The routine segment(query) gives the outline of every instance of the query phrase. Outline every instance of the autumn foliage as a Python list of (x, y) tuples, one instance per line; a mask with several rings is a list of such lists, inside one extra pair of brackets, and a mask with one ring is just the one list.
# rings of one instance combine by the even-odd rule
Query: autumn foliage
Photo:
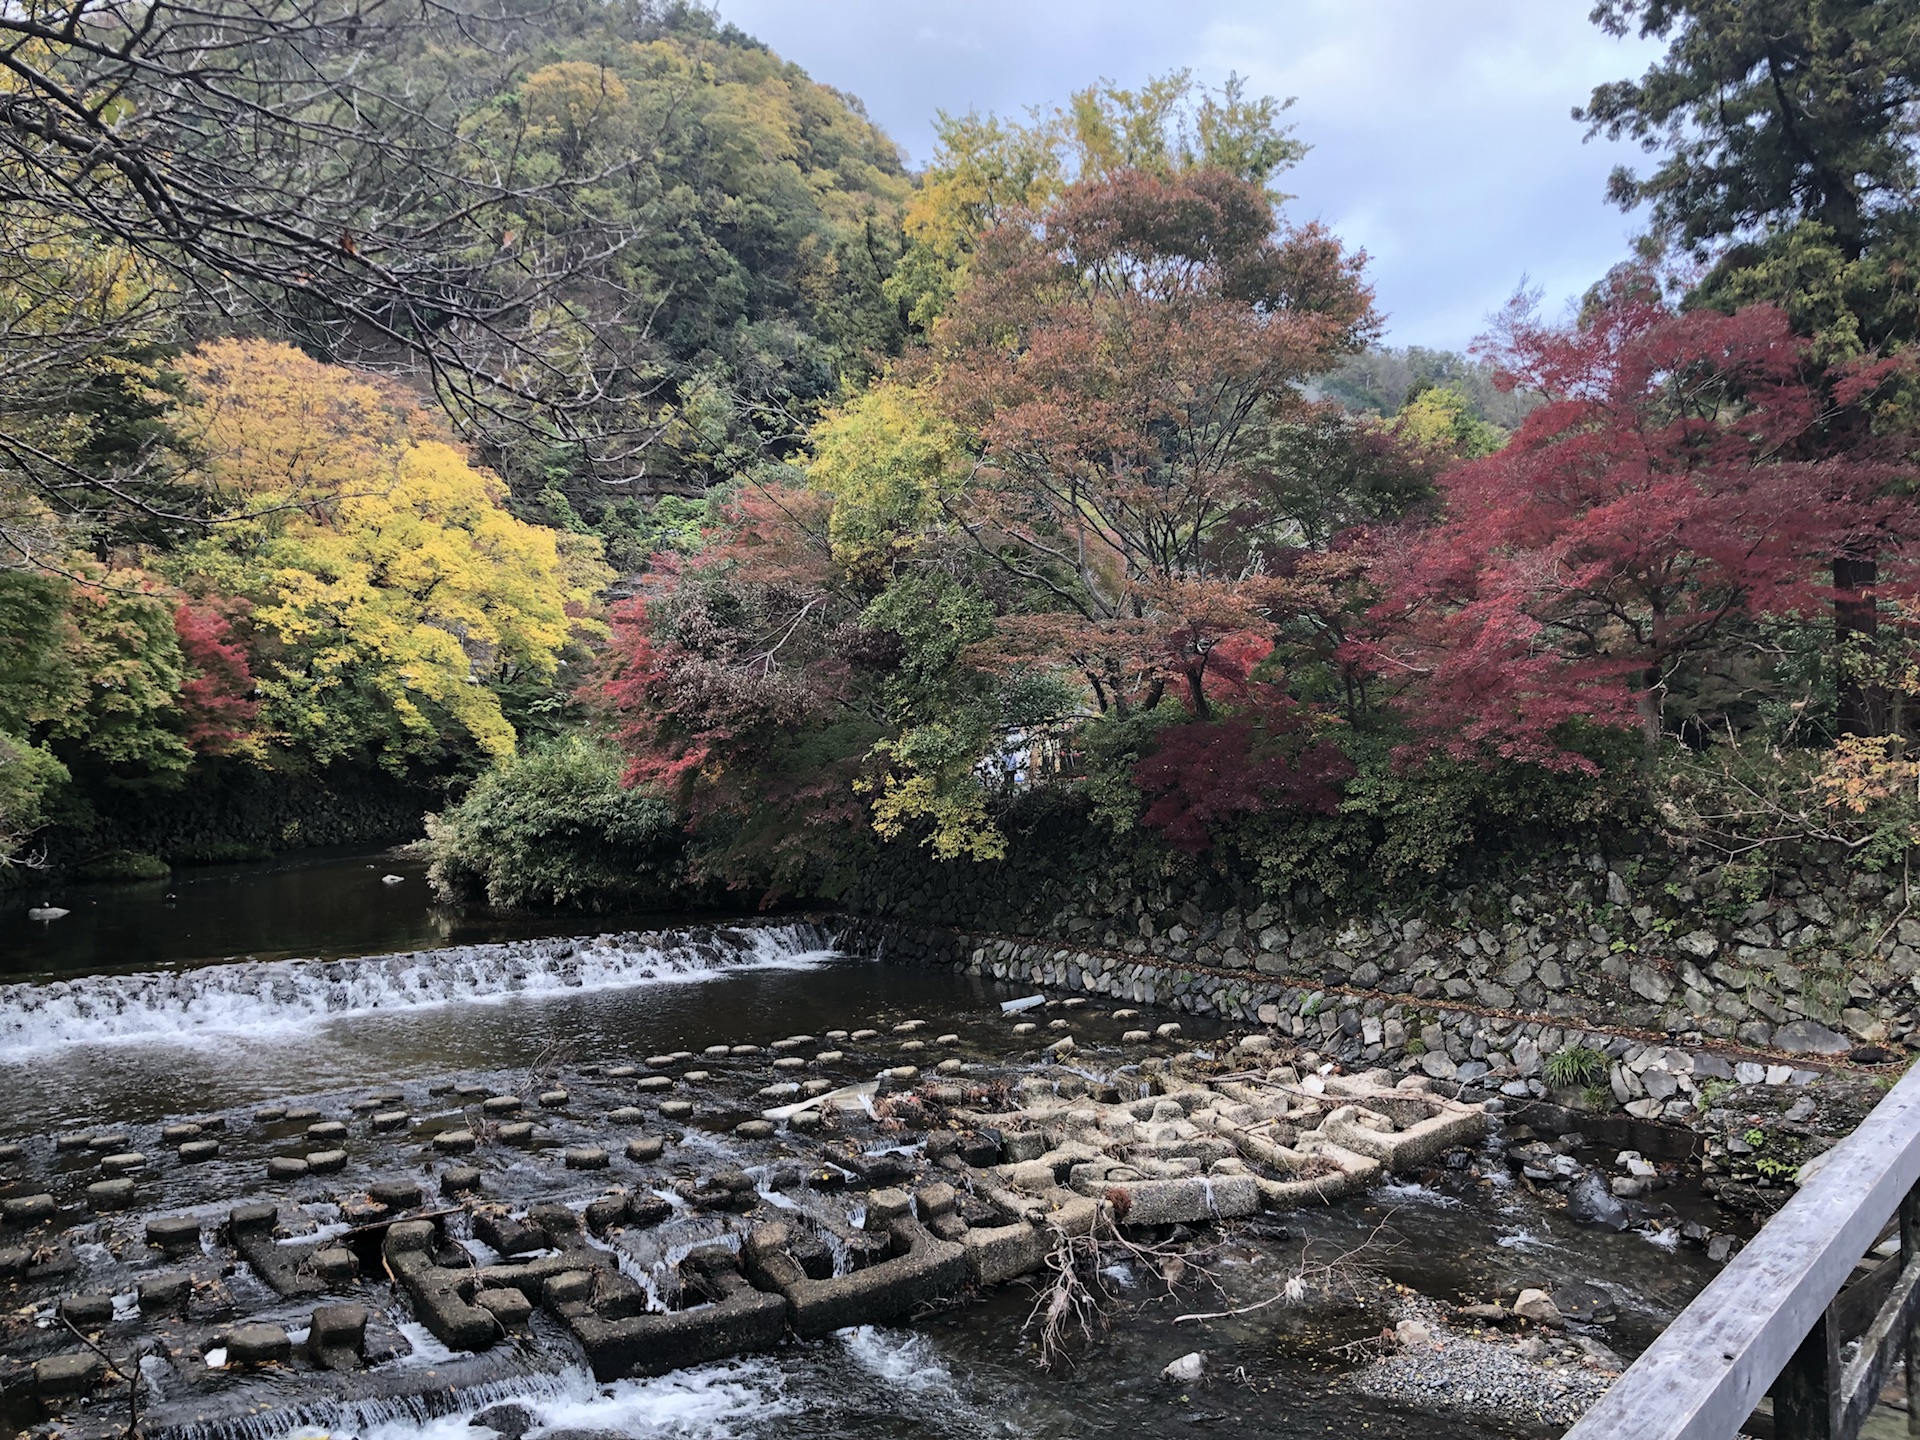
[(1465, 756), (1484, 753), (1551, 766), (1592, 764), (1561, 744), (1568, 722), (1639, 728), (1650, 745), (1663, 732), (1665, 699), (1739, 624), (1815, 615), (1832, 598), (1822, 566), (1853, 537), (1872, 531), (1898, 556), (1913, 534), (1905, 503), (1888, 498), (1902, 468), (1887, 449), (1861, 442), (1842, 454), (1823, 453), (1814, 432), (1832, 419), (1783, 314), (1762, 306), (1732, 314), (1672, 311), (1628, 272), (1574, 326), (1544, 326), (1523, 313), (1512, 317), (1499, 353), (1512, 381), (1546, 397), (1504, 449), (1446, 472), (1440, 524), (1379, 537), (1378, 563), (1388, 591), (1373, 617), (1381, 635), (1355, 647), (1421, 733)]

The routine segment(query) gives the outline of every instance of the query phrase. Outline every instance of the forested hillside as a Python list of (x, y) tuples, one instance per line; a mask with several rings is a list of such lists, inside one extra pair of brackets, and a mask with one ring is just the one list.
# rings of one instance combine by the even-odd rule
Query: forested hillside
[[(85, 833), (99, 809), (139, 812), (169, 793), (272, 774), (437, 788), (512, 752), (518, 737), (562, 724), (601, 637), (607, 586), (663, 546), (693, 542), (707, 489), (792, 454), (819, 409), (900, 347), (904, 310), (882, 291), (904, 245), (900, 214), (910, 188), (894, 146), (849, 102), (698, 7), (584, 4), (466, 12), (313, 5), (270, 33), (249, 13), (153, 8), (154, 31), (134, 31), (135, 9), (99, 15), (78, 45), (16, 39), (0, 173), (0, 675), (0, 831), (12, 851), (48, 824)], [(71, 80), (83, 94), (120, 87), (176, 107), (126, 128), (124, 174), (158, 171), (150, 186), (104, 174), (76, 149), (94, 114), (61, 103)], [(209, 41), (238, 47), (247, 96), (193, 50)], [(320, 80), (286, 78), (310, 58)]]
[[(428, 809), (441, 887), (514, 905), (682, 894), (833, 895), (872, 846), (916, 846), (953, 865), (996, 863), (1014, 827), (1062, 817), (1280, 893), (1415, 889), (1498, 847), (1572, 843), (1598, 825), (1722, 854), (1761, 875), (1774, 852), (1817, 841), (1894, 865), (1914, 840), (1916, 354), (1914, 68), (1905, 34), (1807, 0), (1764, 35), (1719, 5), (1600, 5), (1601, 24), (1663, 37), (1669, 52), (1645, 78), (1600, 87), (1577, 118), (1648, 144), (1658, 168), (1612, 185), (1650, 229), (1564, 318), (1518, 301), (1467, 354), (1385, 348), (1364, 255), (1289, 212), (1281, 181), (1307, 148), (1277, 99), (1175, 73), (1132, 89), (1103, 82), (1026, 116), (942, 115), (931, 162), (915, 175), (858, 108), (700, 8), (632, 3), (447, 7), (280, 0), (266, 11), (158, 0), (72, 13), (49, 0), (0, 17), (11, 63), (0, 98), (0, 840), (17, 861), (131, 845), (167, 797), (378, 789)], [(221, 850), (208, 828), (195, 843), (151, 842), (176, 860)]]

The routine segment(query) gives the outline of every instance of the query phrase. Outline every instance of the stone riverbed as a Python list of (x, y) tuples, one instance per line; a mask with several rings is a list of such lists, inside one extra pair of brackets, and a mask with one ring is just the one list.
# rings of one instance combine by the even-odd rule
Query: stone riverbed
[[(215, 966), (0, 988), (0, 1059), (16, 1094), (0, 1137), (0, 1430), (48, 1435), (219, 1437), (673, 1435), (1063, 1435), (1149, 1424), (1151, 1434), (1556, 1434), (1735, 1250), (1745, 1222), (1704, 1195), (1686, 1132), (1585, 1117), (1427, 1075), (1343, 1063), (1282, 1026), (1239, 1025), (846, 956), (813, 927), (771, 925), (537, 941), (346, 961)], [(1049, 1299), (1067, 1316), (1048, 1352)]]

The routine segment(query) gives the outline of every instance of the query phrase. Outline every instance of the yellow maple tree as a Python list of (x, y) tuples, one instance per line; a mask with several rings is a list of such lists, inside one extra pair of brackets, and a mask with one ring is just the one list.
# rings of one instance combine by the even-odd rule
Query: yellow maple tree
[(218, 487), (238, 510), (212, 537), (174, 556), (171, 567), (184, 585), (250, 600), (263, 724), (275, 739), (321, 763), (366, 754), (396, 769), (470, 743), (492, 758), (512, 753), (516, 736), (501, 707), (497, 685), (510, 680), (551, 678), (568, 646), (604, 633), (593, 613), (596, 595), (610, 577), (595, 540), (524, 523), (509, 513), (504, 481), (468, 460), (441, 423), (395, 383), (323, 365), (282, 344), (224, 340), (195, 351), (180, 363), (195, 392), (185, 429), (207, 484)]

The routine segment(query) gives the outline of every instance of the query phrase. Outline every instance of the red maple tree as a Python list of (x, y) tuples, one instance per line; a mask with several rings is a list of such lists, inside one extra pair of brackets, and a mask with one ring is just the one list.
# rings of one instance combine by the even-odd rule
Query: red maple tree
[(252, 696), (254, 680), (244, 645), (234, 634), (229, 616), (210, 606), (181, 601), (173, 612), (174, 629), (190, 674), (180, 688), (178, 703), (185, 741), (199, 754), (227, 754), (241, 748), (251, 738), (261, 705)]
[(1357, 647), (1376, 674), (1404, 685), (1401, 702), (1416, 725), (1462, 754), (1493, 753), (1561, 768), (1590, 768), (1555, 740), (1560, 725), (1581, 718), (1659, 738), (1668, 688), (1734, 618), (1805, 614), (1831, 597), (1820, 567), (1857, 532), (1899, 530), (1885, 495), (1898, 466), (1870, 447), (1807, 459), (1806, 439), (1822, 418), (1822, 393), (1805, 372), (1803, 344), (1777, 309), (1674, 312), (1641, 276), (1622, 271), (1571, 326), (1544, 325), (1523, 309), (1511, 313), (1495, 352), (1506, 381), (1545, 396), (1504, 449), (1442, 475), (1443, 515), (1433, 528), (1381, 536), (1375, 561), (1388, 593), (1373, 617), (1386, 633)]

